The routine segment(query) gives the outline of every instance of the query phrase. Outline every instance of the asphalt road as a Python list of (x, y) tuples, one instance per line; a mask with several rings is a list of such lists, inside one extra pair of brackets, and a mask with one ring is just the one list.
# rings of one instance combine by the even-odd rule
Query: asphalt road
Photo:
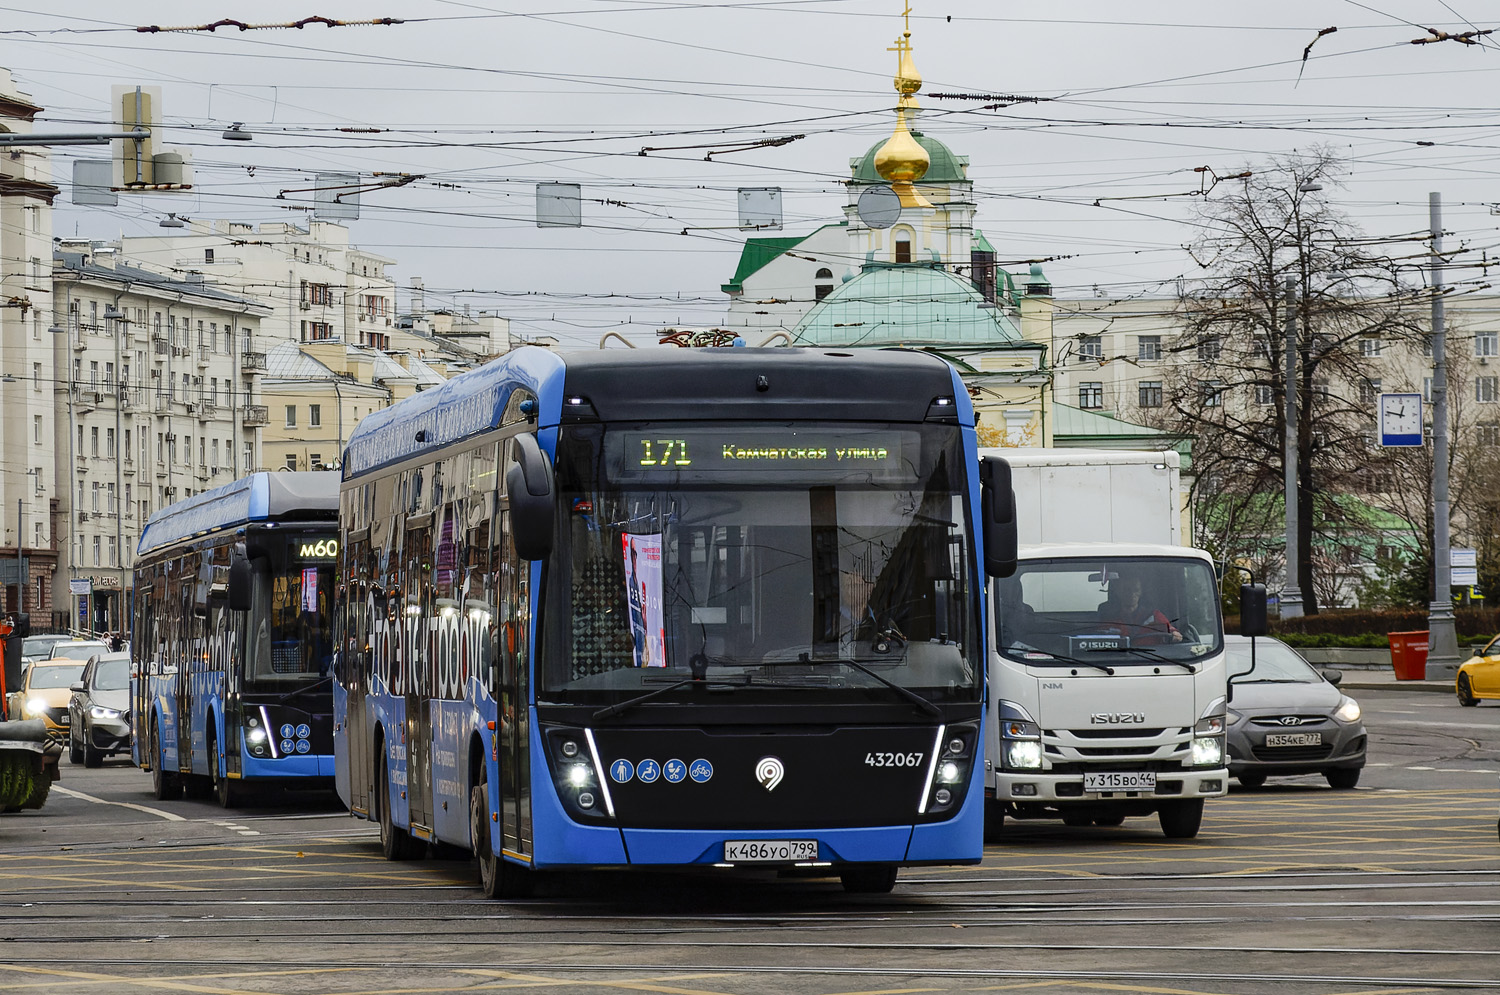
[(653, 992), (674, 995), (913, 995), (928, 992), (1366, 993), (1374, 995), (1500, 989), (1500, 790), (1500, 703), (1461, 709), (1450, 696), (1386, 690), (1358, 692), (1371, 733), (1371, 760), (1357, 791), (1333, 791), (1317, 776), (1274, 781), (1211, 803), (1196, 841), (1166, 841), (1152, 818), (1132, 819), (1119, 828), (1067, 828), (1058, 823), (1013, 824), (979, 867), (908, 870), (890, 896), (850, 897), (828, 880), (591, 874), (552, 880), (528, 901), (498, 904), (480, 899), (467, 862), (386, 863), (367, 824), (351, 820), (327, 797), (269, 797), (253, 808), (225, 811), (205, 802), (155, 802), (146, 775), (117, 760), (96, 771), (68, 766), (45, 810), (0, 818), (0, 992), (413, 993), (522, 989), (546, 992)]

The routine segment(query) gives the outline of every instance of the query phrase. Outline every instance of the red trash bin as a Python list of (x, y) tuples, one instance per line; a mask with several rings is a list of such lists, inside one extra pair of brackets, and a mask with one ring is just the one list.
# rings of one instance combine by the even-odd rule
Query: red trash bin
[(1389, 632), (1388, 636), (1394, 673), (1397, 680), (1425, 680), (1425, 669), (1429, 646), (1429, 634), (1426, 630), (1414, 632)]

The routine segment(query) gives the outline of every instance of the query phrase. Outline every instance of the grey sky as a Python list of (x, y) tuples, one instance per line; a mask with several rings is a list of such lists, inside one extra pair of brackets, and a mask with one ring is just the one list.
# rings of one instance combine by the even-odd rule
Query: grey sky
[[(111, 84), (146, 82), (163, 88), (167, 144), (190, 148), (199, 189), (180, 197), (125, 197), (117, 210), (60, 207), (56, 233), (108, 237), (153, 231), (166, 212), (251, 221), (301, 219), (297, 198), (277, 200), (279, 190), (306, 186), (313, 170), (425, 173), (416, 185), (366, 195), (354, 241), (398, 261), (398, 281), (423, 276), (432, 302), (493, 308), (514, 318), (521, 333), (548, 333), (585, 345), (609, 329), (716, 323), (743, 236), (732, 226), (737, 186), (780, 186), (784, 190), (787, 234), (839, 219), (848, 160), (890, 132), (894, 54), (886, 51), (902, 28), (898, 0), (518, 0), (518, 2), (66, 2), (59, 13), (27, 0), (0, 6), (0, 63), (47, 109), (39, 131), (107, 120)], [(1456, 32), (1499, 25), (1477, 1), (916, 3), (912, 19), (914, 58), (925, 79), (920, 127), (970, 157), (981, 226), (1005, 260), (1068, 255), (1046, 265), (1060, 293), (1150, 294), (1193, 272), (1181, 247), (1191, 236), (1192, 197), (1093, 202), (1198, 189), (1198, 165), (1223, 173), (1326, 142), (1348, 159), (1344, 188), (1326, 194), (1374, 234), (1410, 232), (1426, 226), (1426, 192), (1440, 189), (1446, 201), (1450, 247), (1497, 245), (1500, 43), (1410, 45), (1427, 27)], [(201, 25), (225, 17), (266, 24), (316, 15), (409, 18), (409, 24), (328, 29), (141, 35), (138, 25)], [(587, 227), (581, 230), (536, 229), (532, 188), (539, 179), (582, 183)], [(932, 93), (1026, 94), (1054, 99), (993, 112)], [(756, 139), (805, 134), (783, 147), (705, 156), (706, 147), (638, 154), (642, 147), (705, 146), (734, 149)], [(225, 143), (217, 137), (232, 120), (256, 134), (253, 143)], [(55, 171), (61, 181), (73, 156), (98, 157), (96, 149), (57, 149)], [(1339, 31), (1317, 40), (1298, 84), (1302, 50), (1327, 26)]]

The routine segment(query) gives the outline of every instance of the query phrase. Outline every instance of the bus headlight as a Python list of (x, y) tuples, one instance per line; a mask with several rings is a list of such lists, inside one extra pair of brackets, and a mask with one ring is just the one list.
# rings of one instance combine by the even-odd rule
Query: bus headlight
[(611, 806), (607, 804), (608, 787), (601, 784), (599, 772), (586, 734), (582, 729), (547, 729), (545, 736), (549, 764), (559, 798), (569, 815), (581, 821), (596, 822), (612, 818)]
[(919, 806), (918, 815), (942, 815), (961, 805), (966, 795), (973, 764), (979, 748), (979, 726), (974, 723), (961, 723), (944, 727), (934, 745), (939, 755), (931, 761), (929, 778), (931, 782), (929, 792), (926, 796), (925, 807)]

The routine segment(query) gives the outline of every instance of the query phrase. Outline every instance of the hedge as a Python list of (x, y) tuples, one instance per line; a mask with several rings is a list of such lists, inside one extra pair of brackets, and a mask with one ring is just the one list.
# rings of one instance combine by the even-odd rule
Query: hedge
[[(1379, 610), (1339, 609), (1303, 616), (1270, 620), (1270, 632), (1294, 645), (1310, 646), (1329, 645), (1362, 646), (1388, 646), (1387, 633), (1425, 631), (1428, 627), (1428, 612), (1418, 609)], [(1458, 639), (1463, 642), (1483, 641), (1500, 631), (1500, 609), (1457, 608), (1454, 613)], [(1225, 616), (1226, 632), (1239, 632), (1239, 616)], [(1360, 639), (1360, 642), (1310, 641), (1315, 637)]]

